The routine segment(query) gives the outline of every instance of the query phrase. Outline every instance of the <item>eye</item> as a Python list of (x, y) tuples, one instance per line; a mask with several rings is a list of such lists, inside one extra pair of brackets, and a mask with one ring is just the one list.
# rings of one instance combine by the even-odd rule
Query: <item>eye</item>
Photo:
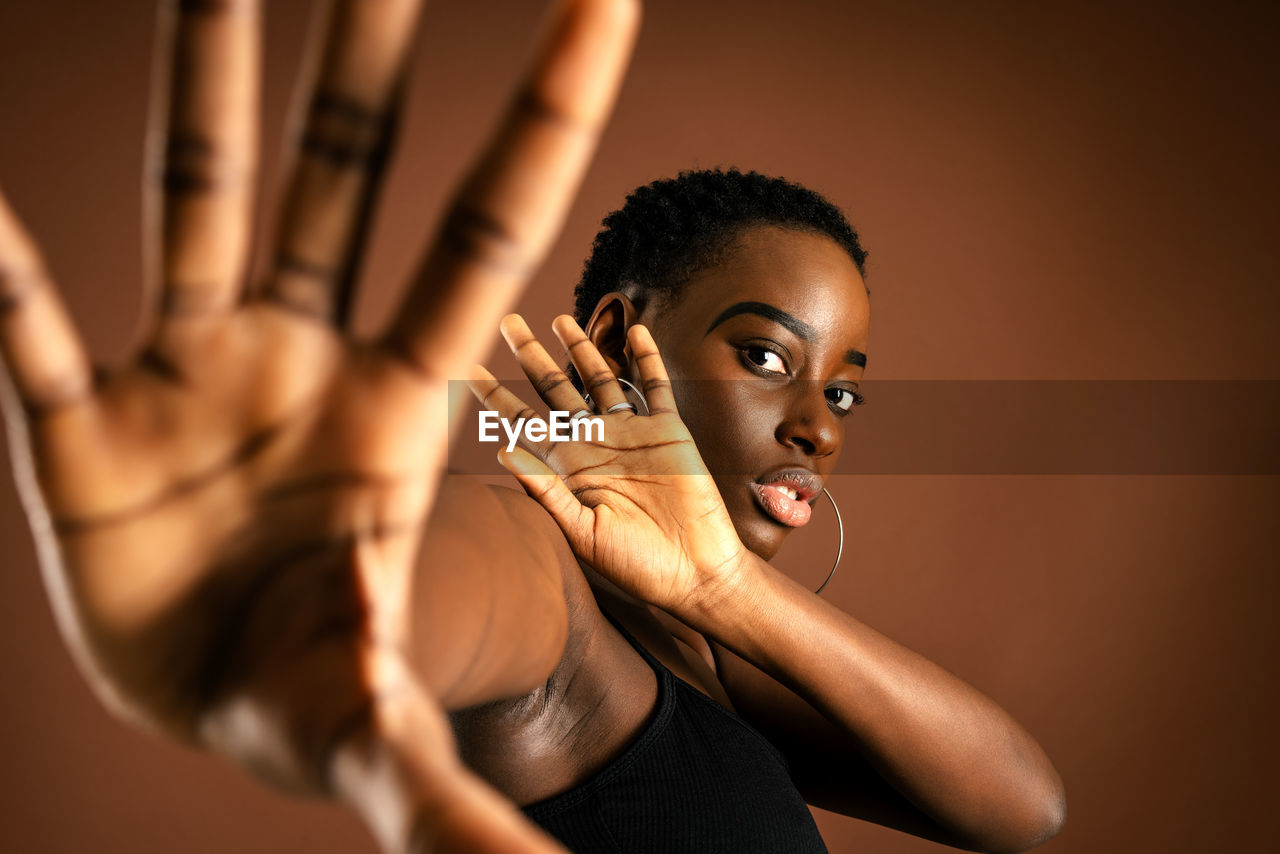
[(742, 349), (743, 357), (752, 367), (761, 372), (780, 375), (787, 373), (787, 366), (783, 358), (777, 353), (772, 350), (760, 345), (747, 345)]
[(841, 387), (835, 387), (826, 390), (826, 397), (834, 409), (843, 414), (847, 414), (854, 406), (858, 406), (864, 404), (864, 398), (859, 392)]

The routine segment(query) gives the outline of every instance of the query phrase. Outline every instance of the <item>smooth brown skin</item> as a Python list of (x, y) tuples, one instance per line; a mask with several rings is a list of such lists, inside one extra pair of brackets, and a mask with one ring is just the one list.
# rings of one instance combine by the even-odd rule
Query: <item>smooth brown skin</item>
[[(555, 328), (601, 410), (624, 397), (611, 376), (620, 374), (646, 390), (650, 416), (609, 415), (602, 446), (539, 443), (501, 459), (555, 518), (586, 569), (587, 585), (566, 565), (569, 646), (547, 685), (519, 699), (452, 716), (468, 763), (518, 803), (530, 803), (581, 782), (630, 742), (643, 722), (634, 705), (651, 710), (657, 693), (649, 668), (599, 613), (602, 605), (676, 673), (756, 724), (787, 753), (802, 792), (810, 802), (964, 848), (1021, 851), (1055, 835), (1065, 815), (1061, 781), (1034, 740), (989, 699), (928, 661), (885, 638), (782, 576), (764, 563), (790, 530), (759, 510), (746, 484), (783, 466), (801, 466), (829, 476), (843, 446), (844, 390), (854, 389), (863, 372), (847, 355), (866, 352), (869, 306), (863, 281), (848, 254), (826, 236), (764, 226), (744, 233), (721, 262), (698, 273), (674, 300), (643, 303), (638, 295), (612, 294), (602, 299), (585, 336), (567, 317)], [(513, 315), (502, 330), (525, 371), (551, 407), (573, 411), (584, 404), (523, 322)], [(811, 328), (805, 338), (758, 314), (740, 314), (711, 328), (723, 310), (744, 301), (767, 303)], [(525, 404), (484, 373), (473, 384), (478, 397), (510, 419), (526, 411)], [(692, 477), (698, 466), (682, 454), (694, 439), (714, 477)], [(668, 387), (664, 363), (673, 379), (716, 380)], [(643, 325), (661, 329), (662, 357)]]
[[(1055, 831), (1061, 819), (1061, 785), (1034, 742), (983, 696), (780, 577), (762, 562), (783, 536), (742, 503), (741, 461), (776, 457), (828, 471), (841, 442), (825, 390), (858, 379), (838, 355), (866, 343), (866, 299), (849, 261), (813, 235), (755, 234), (689, 291), (710, 299), (762, 292), (795, 312), (822, 334), (807, 347), (790, 341), (798, 381), (763, 384), (759, 397), (684, 402), (698, 431), (735, 411), (744, 427), (714, 463), (724, 503), (710, 477), (618, 489), (618, 500), (570, 507), (571, 495), (528, 454), (507, 460), (556, 518), (522, 495), (452, 480), (430, 523), (446, 439), (446, 382), (473, 361), (554, 234), (616, 88), (637, 15), (623, 0), (567, 2), (497, 138), (468, 180), (394, 322), (376, 341), (354, 341), (340, 333), (368, 212), (390, 137), (416, 1), (338, 2), (265, 283), (246, 294), (255, 149), (257, 3), (174, 3), (174, 40), (150, 211), (154, 303), (136, 361), (95, 374), (28, 237), (0, 204), (0, 347), (13, 392), (6, 401), (18, 475), (60, 624), (89, 681), (112, 710), (141, 725), (222, 752), (268, 782), (302, 791), (328, 790), (351, 804), (389, 850), (556, 851), (555, 847), (458, 762), (442, 708), (450, 711), (461, 755), (509, 797), (525, 803), (572, 785), (606, 762), (642, 727), (655, 694), (653, 673), (599, 613), (600, 600), (678, 673), (764, 726), (800, 764), (805, 792), (838, 809), (962, 845), (1020, 849)], [(570, 342), (587, 377), (621, 370), (644, 381), (655, 415), (626, 420), (632, 468), (672, 455), (684, 469), (699, 457), (663, 384), (656, 346), (628, 316), (663, 318), (661, 307), (613, 299), (590, 330), (607, 362), (576, 338)], [(663, 335), (675, 375), (724, 377), (735, 335), (783, 336), (741, 317), (705, 337)], [(708, 306), (677, 304), (668, 316), (706, 325)], [(595, 386), (602, 405), (622, 398), (607, 377)], [(553, 460), (572, 483), (572, 454)], [(556, 702), (529, 714), (547, 690)], [(847, 768), (812, 759), (848, 756)]]

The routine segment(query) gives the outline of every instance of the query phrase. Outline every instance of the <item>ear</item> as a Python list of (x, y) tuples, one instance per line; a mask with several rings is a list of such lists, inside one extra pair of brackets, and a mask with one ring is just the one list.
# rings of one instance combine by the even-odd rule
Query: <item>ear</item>
[(629, 297), (619, 292), (612, 292), (601, 297), (584, 331), (600, 353), (616, 376), (632, 379), (630, 371), (630, 355), (627, 349), (627, 330), (639, 319), (639, 310)]

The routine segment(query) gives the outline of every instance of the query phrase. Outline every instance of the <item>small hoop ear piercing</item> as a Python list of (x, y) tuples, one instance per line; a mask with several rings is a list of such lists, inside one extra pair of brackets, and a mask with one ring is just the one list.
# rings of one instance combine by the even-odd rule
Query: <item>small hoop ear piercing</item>
[(834, 564), (825, 580), (822, 583), (814, 592), (820, 595), (831, 579), (834, 575), (842, 556), (844, 541), (844, 534), (842, 517), (834, 499), (828, 490), (824, 487), (822, 491), (826, 496), (830, 502), (835, 514), (838, 525), (839, 535), (838, 549)]

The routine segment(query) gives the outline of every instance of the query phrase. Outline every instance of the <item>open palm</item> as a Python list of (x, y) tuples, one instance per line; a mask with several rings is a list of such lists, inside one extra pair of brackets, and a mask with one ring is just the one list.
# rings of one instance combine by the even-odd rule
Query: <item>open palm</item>
[[(172, 39), (155, 124), (156, 153), (149, 200), (152, 294), (142, 347), (128, 364), (108, 372), (94, 369), (30, 239), (0, 199), (0, 341), (9, 382), (6, 399), (17, 473), (60, 627), (100, 697), (130, 718), (177, 737), (221, 746), (234, 740), (246, 763), (273, 781), (315, 788), (324, 752), (388, 681), (410, 677), (376, 663), (376, 649), (402, 647), (409, 582), (447, 448), (447, 383), (483, 354), (496, 320), (520, 291), (557, 232), (616, 91), (634, 30), (635, 9), (623, 0), (576, 0), (561, 7), (493, 142), (468, 176), (392, 322), (373, 340), (356, 340), (343, 331), (365, 225), (392, 136), (419, 0), (344, 1), (335, 5), (296, 151), (268, 274), (260, 287), (246, 289), (255, 181), (259, 4), (250, 0), (182, 2), (164, 7)], [(258, 749), (243, 737), (245, 713), (286, 735)], [(324, 709), (302, 701), (321, 674), (333, 688)], [(417, 708), (412, 715), (438, 721), (437, 710)]]
[[(637, 323), (628, 330), (628, 348), (638, 370), (648, 412), (628, 411), (626, 397), (604, 358), (570, 316), (557, 317), (554, 328), (605, 421), (603, 438), (564, 442), (523, 440), (523, 447), (499, 458), (555, 519), (578, 557), (631, 595), (675, 614), (695, 598), (713, 597), (730, 586), (746, 551), (689, 431), (680, 418), (661, 356), (649, 331)], [(588, 404), (517, 314), (503, 320), (502, 332), (517, 360), (543, 400), (555, 410), (577, 412)], [(532, 412), (526, 403), (481, 368), (471, 384), (474, 395), (511, 422)]]

